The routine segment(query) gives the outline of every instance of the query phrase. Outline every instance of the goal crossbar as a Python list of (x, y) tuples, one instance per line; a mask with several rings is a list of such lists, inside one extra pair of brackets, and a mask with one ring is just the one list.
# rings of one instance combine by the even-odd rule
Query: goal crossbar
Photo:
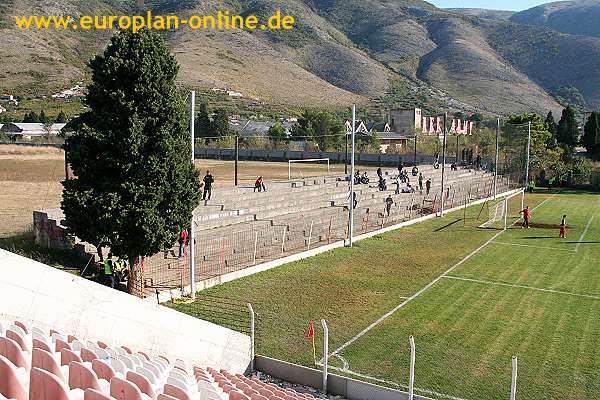
[(524, 202), (524, 198), (525, 188), (518, 191), (505, 196), (500, 196), (495, 205), (490, 211), (489, 219), (478, 227), (484, 228), (498, 221), (502, 220), (503, 224), (503, 230), (506, 230), (508, 227), (508, 201), (512, 198), (517, 196), (521, 196), (521, 209), (523, 209)]
[(288, 179), (291, 179), (291, 169), (292, 163), (314, 162), (325, 161), (327, 162), (327, 170), (328, 176), (330, 173), (330, 159), (328, 158), (316, 158), (312, 159), (304, 159), (292, 160), (288, 160)]

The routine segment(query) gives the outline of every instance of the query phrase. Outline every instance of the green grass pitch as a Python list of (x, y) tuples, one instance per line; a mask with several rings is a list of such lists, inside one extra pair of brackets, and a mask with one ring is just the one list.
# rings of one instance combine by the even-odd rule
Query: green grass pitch
[[(525, 203), (533, 209), (531, 222), (558, 226), (563, 214), (567, 214), (568, 238), (560, 240), (557, 227), (521, 229), (518, 223), (506, 231), (476, 228), (484, 221), (475, 219), (482, 206), (473, 206), (467, 210), (465, 222), (461, 211), (358, 242), (353, 249), (339, 249), (213, 288), (209, 294), (251, 302), (259, 315), (257, 353), (314, 367), (311, 341), (306, 338), (309, 320), (327, 319), (330, 332), (330, 352), (339, 351), (329, 359), (336, 372), (403, 390), (408, 382), (409, 358), (408, 336), (413, 335), (416, 343), (415, 393), (434, 398), (496, 399), (509, 397), (511, 376), (511, 356), (517, 356), (519, 365), (517, 397), (523, 399), (600, 399), (600, 195), (564, 191), (559, 194), (536, 193), (526, 196)], [(520, 197), (510, 200), (509, 224), (517, 221)], [(317, 358), (323, 356), (320, 351), (321, 331), (316, 324)], [(183, 312), (193, 312), (193, 305), (177, 306)]]

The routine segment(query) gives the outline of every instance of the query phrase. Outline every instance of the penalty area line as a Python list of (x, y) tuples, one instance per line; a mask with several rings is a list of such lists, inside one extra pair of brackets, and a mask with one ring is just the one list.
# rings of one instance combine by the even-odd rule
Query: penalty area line
[(568, 249), (564, 248), (548, 247), (532, 245), (514, 243), (504, 242), (500, 242), (496, 241), (492, 244), (502, 245), (506, 245), (522, 247), (527, 247), (540, 249), (544, 249), (560, 251), (574, 252), (577, 250)]
[(584, 230), (581, 235), (575, 248), (575, 252), (577, 252), (578, 251), (583, 239), (585, 236), (589, 228), (594, 217), (592, 214)]

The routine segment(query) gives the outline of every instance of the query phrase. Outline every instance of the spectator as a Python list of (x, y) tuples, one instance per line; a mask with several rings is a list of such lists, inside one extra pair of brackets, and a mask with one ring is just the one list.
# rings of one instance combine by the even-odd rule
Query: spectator
[(480, 169), (481, 165), (481, 156), (478, 154), (476, 157), (476, 165), (477, 169)]
[(203, 200), (206, 201), (210, 200), (212, 191), (212, 185), (214, 182), (214, 178), (208, 169), (205, 176), (203, 179), (204, 185)]
[(408, 182), (406, 187), (402, 189), (402, 193), (413, 193), (415, 192), (414, 188)]
[(432, 183), (431, 178), (428, 178), (425, 185), (426, 187), (426, 195), (429, 195), (431, 188)]
[(401, 174), (403, 170), (404, 166), (402, 161), (401, 160), (398, 164), (397, 170), (398, 168), (398, 173)]
[(419, 171), (417, 166), (415, 164), (412, 169), (412, 176), (417, 176)]
[(382, 172), (382, 171), (381, 167), (378, 167), (377, 172), (377, 174), (380, 180), (383, 177)]
[(356, 192), (354, 192), (352, 193), (353, 209), (356, 209), (357, 205), (357, 199)]
[(186, 247), (187, 243), (188, 235), (187, 229), (183, 228), (180, 233), (178, 241), (179, 245), (179, 249), (178, 258), (180, 261), (186, 254)]
[(389, 196), (385, 199), (387, 216), (389, 217), (390, 215), (391, 207), (393, 206), (394, 202), (391, 195), (387, 195)]
[(266, 193), (266, 187), (264, 183), (264, 181), (262, 177), (259, 177), (255, 182), (254, 191), (255, 193), (258, 188), (258, 192), (265, 191)]
[(452, 163), (451, 166), (451, 170), (453, 171), (457, 171), (457, 165), (456, 163)]
[(116, 288), (117, 286), (116, 277), (114, 267), (114, 263), (112, 259), (112, 253), (108, 253), (107, 258), (103, 261), (104, 283), (112, 288)]
[(400, 189), (401, 181), (400, 175), (398, 175), (395, 181), (396, 187), (395, 195), (396, 193), (396, 195), (400, 193)]
[(424, 178), (422, 173), (419, 173), (418, 183), (419, 185), (419, 190), (422, 195), (423, 189), (423, 182)]

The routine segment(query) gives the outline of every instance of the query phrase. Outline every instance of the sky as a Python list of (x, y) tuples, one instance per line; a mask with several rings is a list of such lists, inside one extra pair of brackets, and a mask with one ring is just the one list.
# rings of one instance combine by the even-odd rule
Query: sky
[(501, 10), (520, 11), (542, 4), (554, 1), (552, 0), (541, 1), (531, 0), (506, 0), (502, 1), (486, 0), (429, 0), (429, 2), (441, 8), (481, 8)]

